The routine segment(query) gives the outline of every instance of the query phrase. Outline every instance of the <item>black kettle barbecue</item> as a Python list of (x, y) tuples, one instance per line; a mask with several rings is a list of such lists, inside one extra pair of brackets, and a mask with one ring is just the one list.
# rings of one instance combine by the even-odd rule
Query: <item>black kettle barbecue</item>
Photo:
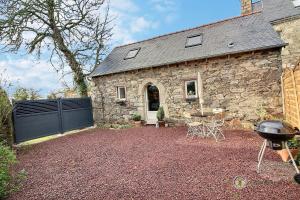
[(297, 135), (300, 135), (300, 133), (298, 129), (293, 127), (287, 123), (281, 122), (282, 121), (270, 120), (260, 122), (256, 127), (255, 130), (264, 140), (263, 144), (258, 155), (258, 163), (257, 170), (258, 174), (260, 171), (260, 167), (267, 144), (269, 144), (269, 148), (276, 150), (286, 149), (288, 152), (292, 162), (296, 170), (297, 174), (300, 174), (299, 170), (291, 153), (288, 146), (287, 141), (293, 138)]

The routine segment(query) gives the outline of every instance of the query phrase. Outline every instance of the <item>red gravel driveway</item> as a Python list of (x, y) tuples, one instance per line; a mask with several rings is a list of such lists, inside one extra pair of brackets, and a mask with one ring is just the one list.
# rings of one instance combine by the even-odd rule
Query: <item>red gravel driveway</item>
[[(292, 181), (293, 169), (289, 164), (281, 165), (277, 156), (268, 149), (261, 174), (257, 174), (255, 170), (258, 150), (262, 140), (253, 133), (248, 132), (230, 131), (225, 132), (226, 140), (218, 143), (208, 139), (185, 139), (186, 128), (164, 128), (158, 129), (150, 127), (121, 130), (109, 130), (95, 129), (34, 145), (28, 148), (19, 151), (18, 156), (19, 162), (18, 169), (24, 168), (28, 173), (28, 177), (22, 189), (8, 199), (22, 200), (39, 199), (55, 200), (66, 199), (146, 199), (177, 199), (181, 200), (190, 199), (300, 199), (300, 186)], [(242, 189), (236, 189), (233, 184), (235, 176), (240, 176), (247, 180), (246, 188)]]

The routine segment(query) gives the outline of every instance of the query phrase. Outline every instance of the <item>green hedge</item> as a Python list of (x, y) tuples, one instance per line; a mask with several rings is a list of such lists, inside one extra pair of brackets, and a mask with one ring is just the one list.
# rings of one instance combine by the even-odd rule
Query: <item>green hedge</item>
[(7, 144), (11, 146), (12, 146), (12, 122), (11, 118), (12, 106), (7, 95), (6, 91), (4, 90), (0, 87), (0, 142)]

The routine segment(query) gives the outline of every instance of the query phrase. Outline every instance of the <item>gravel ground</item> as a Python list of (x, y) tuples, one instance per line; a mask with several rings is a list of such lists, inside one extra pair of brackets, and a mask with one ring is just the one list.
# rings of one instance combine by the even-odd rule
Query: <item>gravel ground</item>
[[(218, 143), (208, 139), (189, 139), (185, 138), (186, 128), (164, 128), (158, 129), (149, 127), (114, 131), (108, 130), (95, 129), (37, 144), (19, 151), (18, 156), (19, 162), (18, 169), (24, 168), (28, 173), (28, 178), (21, 190), (10, 197), (11, 200), (30, 199), (81, 199), (148, 199), (202, 199), (299, 199), (300, 193), (300, 186), (291, 180), (295, 170), (288, 164), (281, 164), (279, 157), (267, 149), (261, 175), (255, 172), (258, 151), (262, 141), (255, 133), (236, 131), (225, 131), (226, 140)], [(246, 188), (236, 189), (233, 184), (235, 176), (240, 176), (247, 180)]]

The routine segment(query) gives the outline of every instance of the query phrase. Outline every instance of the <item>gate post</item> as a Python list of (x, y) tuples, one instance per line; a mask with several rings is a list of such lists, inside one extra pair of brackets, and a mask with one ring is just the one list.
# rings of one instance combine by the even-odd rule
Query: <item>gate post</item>
[(17, 103), (13, 101), (12, 104), (12, 112), (11, 116), (12, 124), (12, 144), (17, 144), (17, 140), (16, 136), (15, 125), (16, 113)]
[(60, 99), (57, 99), (58, 107), (58, 118), (59, 122), (60, 132), (62, 135), (64, 132), (63, 126), (63, 122), (62, 107), (62, 98), (58, 98)]

